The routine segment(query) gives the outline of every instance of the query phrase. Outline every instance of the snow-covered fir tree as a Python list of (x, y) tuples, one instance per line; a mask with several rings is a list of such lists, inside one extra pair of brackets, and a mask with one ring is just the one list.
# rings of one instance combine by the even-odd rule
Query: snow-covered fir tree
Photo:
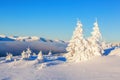
[(68, 55), (66, 56), (70, 57), (71, 55), (71, 57), (75, 54), (76, 50), (75, 52), (76, 45), (79, 43), (77, 42), (81, 42), (80, 41), (79, 37), (81, 37), (81, 39), (83, 39), (83, 35), (82, 31), (83, 33), (82, 26), (82, 25), (80, 21), (77, 21), (77, 26), (74, 32), (73, 33), (72, 39), (70, 40), (67, 48), (66, 48), (68, 52)]
[(10, 53), (7, 53), (6, 60), (7, 61), (11, 61), (12, 60), (12, 56), (14, 56)]
[(92, 52), (94, 56), (101, 55), (102, 55), (103, 51), (102, 44), (102, 38), (99, 28), (97, 20), (96, 21), (94, 24), (93, 31), (91, 34), (93, 35), (87, 40), (91, 43), (90, 47), (91, 45)]
[(67, 48), (68, 53), (65, 55), (68, 61), (71, 61), (78, 62), (82, 60), (86, 59), (85, 56), (84, 51), (85, 53), (85, 45), (84, 45), (86, 42), (85, 38), (84, 40), (82, 25), (80, 21), (78, 19), (77, 24), (77, 26), (74, 32), (73, 33), (72, 39), (70, 41)]
[(43, 61), (43, 57), (42, 52), (41, 50), (38, 54), (37, 59), (39, 61)]
[(26, 59), (27, 57), (27, 55), (25, 51), (24, 51), (21, 53), (22, 59)]
[(26, 52), (28, 59), (30, 57), (32, 52), (30, 48), (28, 47)]
[(24, 59), (29, 59), (31, 55), (32, 52), (30, 48), (27, 48), (27, 50), (22, 52), (21, 55), (23, 60)]
[(36, 56), (36, 53), (33, 53), (33, 56)]
[(47, 65), (46, 63), (41, 63), (41, 64), (38, 68), (38, 69), (42, 69), (48, 66)]
[(48, 56), (52, 56), (52, 54), (51, 49), (48, 54)]

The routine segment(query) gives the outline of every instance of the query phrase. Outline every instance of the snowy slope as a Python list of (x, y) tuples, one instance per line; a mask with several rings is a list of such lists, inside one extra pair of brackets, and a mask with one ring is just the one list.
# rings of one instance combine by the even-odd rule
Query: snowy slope
[(29, 37), (12, 36), (10, 36), (0, 35), (0, 56), (5, 56), (7, 52), (9, 52), (15, 55), (17, 55), (21, 54), (22, 51), (29, 47), (31, 48), (33, 52), (38, 53), (41, 49), (46, 55), (49, 51), (50, 50), (54, 53), (62, 53), (66, 52), (67, 42), (65, 42), (61, 40), (53, 40), (47, 39), (40, 37), (40, 38), (35, 36)]
[(25, 42), (21, 41), (23, 42), (19, 41), (0, 41), (0, 56), (5, 56), (7, 52), (10, 52), (15, 55), (20, 55), (23, 50), (26, 50), (26, 48), (30, 47), (33, 52), (38, 53), (41, 49), (46, 55), (49, 51), (50, 50), (54, 53), (61, 53), (66, 52), (66, 49), (67, 43), (55, 42), (45, 42), (35, 41), (29, 42)]
[(117, 49), (112, 50), (109, 55), (115, 55), (120, 56), (120, 48), (115, 48)]
[[(85, 62), (77, 63), (66, 63), (63, 59), (62, 61), (62, 56), (61, 58), (56, 56), (52, 56), (50, 61), (42, 63), (39, 63), (35, 61), (37, 60), (25, 61), (26, 60), (20, 61), (19, 58), (21, 57), (14, 57), (18, 59), (18, 61), (16, 62), (12, 62), (4, 63), (4, 58), (1, 58), (0, 67), (0, 80), (119, 80), (120, 78), (120, 68), (119, 70), (120, 62), (120, 57), (118, 56), (106, 56), (96, 57), (93, 59)], [(41, 69), (41, 64), (44, 67), (42, 68)]]
[(4, 35), (0, 35), (0, 41), (15, 41), (15, 39), (11, 38), (8, 37)]

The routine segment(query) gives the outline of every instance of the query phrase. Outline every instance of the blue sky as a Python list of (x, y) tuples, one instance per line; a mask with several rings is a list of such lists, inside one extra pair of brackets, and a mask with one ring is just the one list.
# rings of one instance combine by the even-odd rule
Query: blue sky
[(93, 26), (94, 21), (95, 23), (95, 18), (97, 17), (99, 24), (100, 29), (103, 36), (103, 39), (107, 41), (108, 42), (116, 42), (120, 41), (120, 36), (119, 38), (120, 32), (120, 7), (120, 1), (118, 0), (0, 0), (0, 34), (10, 35), (23, 36), (39, 36), (51, 39), (57, 39), (66, 40), (70, 40), (74, 29), (75, 29), (76, 25), (77, 18), (79, 18), (81, 21), (82, 22), (85, 35), (86, 36), (90, 36), (90, 31), (91, 33)]

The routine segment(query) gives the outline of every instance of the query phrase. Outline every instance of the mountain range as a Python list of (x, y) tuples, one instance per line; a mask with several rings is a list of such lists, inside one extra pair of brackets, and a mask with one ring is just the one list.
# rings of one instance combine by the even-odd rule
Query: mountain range
[(27, 49), (28, 47), (34, 52), (37, 54), (40, 50), (41, 51), (45, 54), (46, 54), (50, 51), (52, 51), (53, 54), (59, 53), (63, 53), (66, 52), (66, 49), (68, 42), (66, 42), (62, 40), (53, 40), (40, 37), (33, 36), (31, 37), (26, 37), (16, 36), (12, 36), (0, 35), (0, 56), (6, 56), (6, 53), (9, 52), (13, 54), (14, 55), (20, 55), (22, 51)]
[(28, 42), (35, 41), (48, 42), (58, 42), (67, 43), (65, 41), (61, 40), (56, 40), (46, 39), (42, 37), (32, 36), (23, 36), (25, 37), (19, 36), (12, 36), (0, 35), (0, 41), (21, 41)]

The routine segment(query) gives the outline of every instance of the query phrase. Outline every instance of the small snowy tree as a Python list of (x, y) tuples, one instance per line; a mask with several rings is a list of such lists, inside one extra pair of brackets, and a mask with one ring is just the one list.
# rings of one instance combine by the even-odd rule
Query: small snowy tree
[(46, 63), (42, 63), (38, 68), (39, 70), (44, 68), (48, 66), (47, 65)]
[(12, 56), (14, 56), (10, 53), (7, 53), (6, 60), (7, 61), (11, 61), (12, 60)]
[(43, 61), (43, 57), (42, 52), (41, 50), (38, 54), (37, 60), (39, 61)]
[(13, 65), (16, 66), (17, 62), (17, 59), (14, 59), (14, 61)]
[(27, 55), (25, 51), (24, 51), (21, 53), (22, 59), (26, 59), (27, 57)]
[(27, 50), (22, 52), (21, 55), (23, 60), (24, 59), (29, 59), (31, 55), (32, 51), (31, 52), (30, 48), (27, 48)]
[(26, 53), (28, 58), (31, 56), (32, 50), (31, 52), (30, 48), (27, 48), (27, 49)]
[(48, 56), (52, 56), (52, 52), (50, 51), (49, 50)]
[(36, 56), (36, 53), (33, 53), (33, 56)]

